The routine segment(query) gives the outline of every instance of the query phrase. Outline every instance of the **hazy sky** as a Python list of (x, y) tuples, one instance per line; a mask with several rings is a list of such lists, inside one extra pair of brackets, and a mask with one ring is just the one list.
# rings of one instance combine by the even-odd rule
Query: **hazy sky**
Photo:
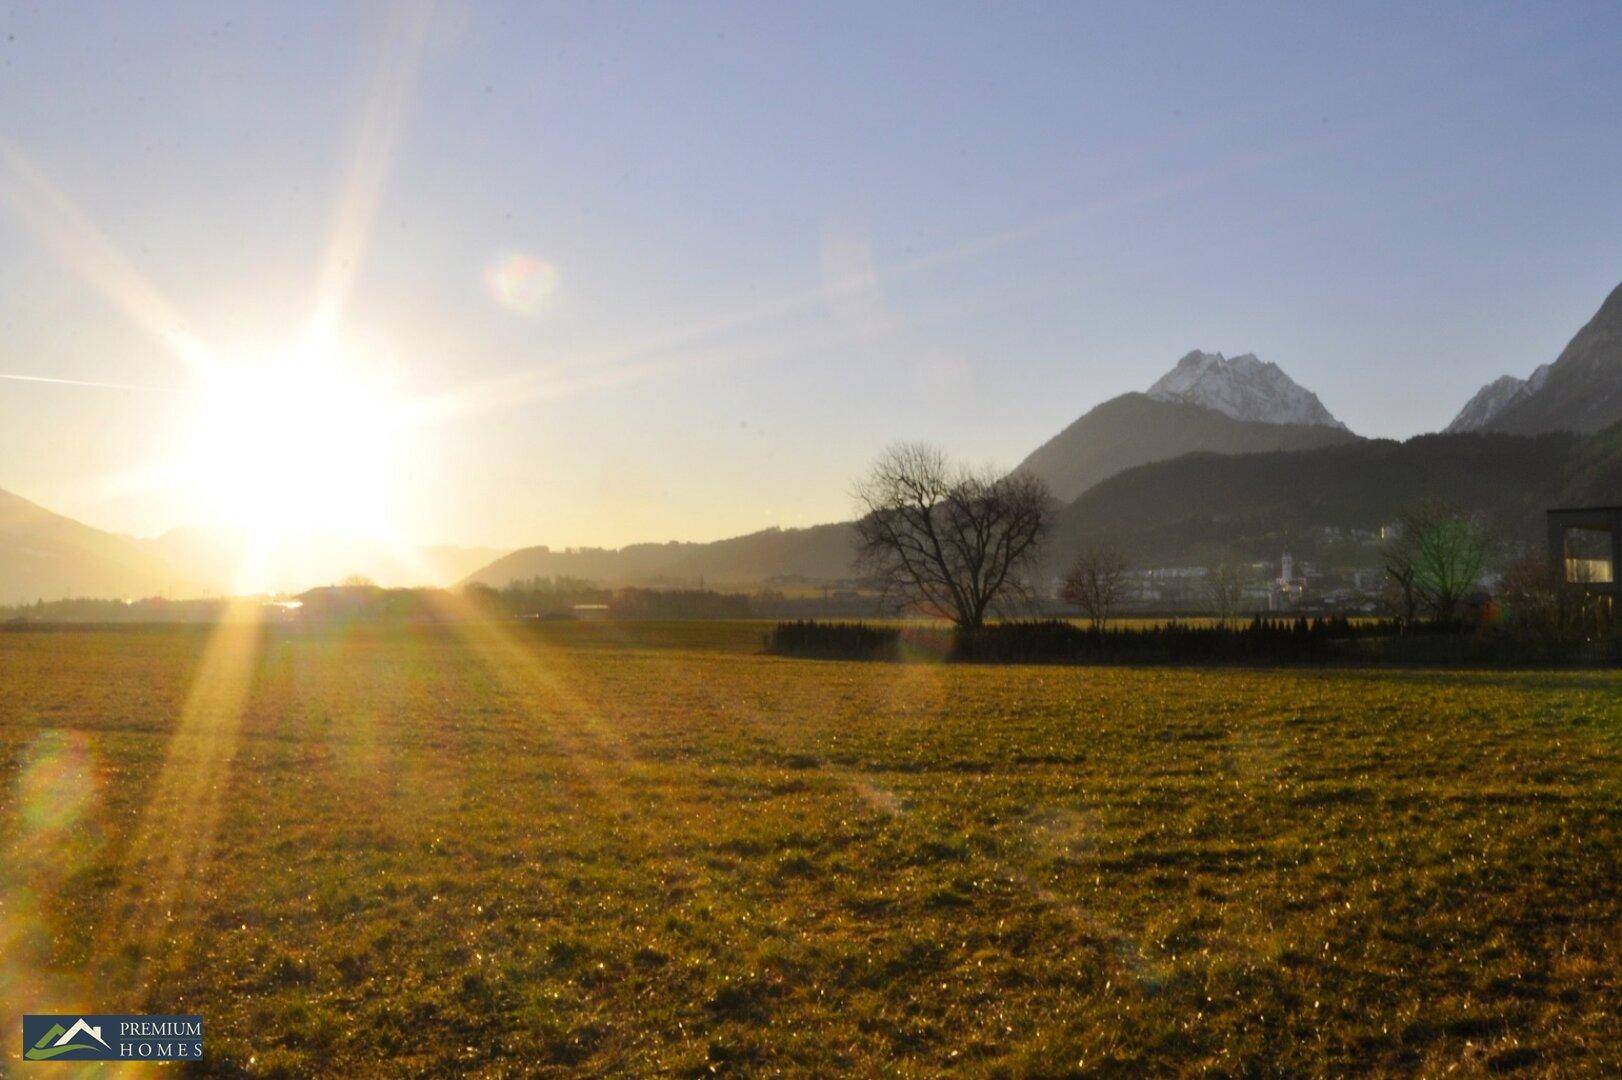
[(390, 518), (412, 540), (515, 545), (703, 539), (842, 516), (852, 475), (889, 440), (929, 438), (974, 459), (1010, 464), (1095, 403), (1150, 383), (1189, 348), (1255, 353), (1279, 364), (1360, 434), (1399, 436), (1440, 428), (1483, 381), (1550, 361), (1622, 276), (1622, 9), (1615, 4), (1393, 6), (752, 4), (748, 5), (442, 4), (419, 23), (413, 10), (309, 4), (28, 4), (0, 10), (0, 373), (125, 384), (141, 390), (0, 380), (0, 487), (101, 527), (147, 535), (211, 514), (195, 491), (141, 481), (144, 464), (186, 455), (199, 408), (194, 375), (153, 329), (182, 323), (218, 355), (276, 356), (308, 324), (337, 220), (348, 224), (355, 274), (338, 332), (352, 358), (402, 399), (483, 388), (411, 435), (387, 463)]

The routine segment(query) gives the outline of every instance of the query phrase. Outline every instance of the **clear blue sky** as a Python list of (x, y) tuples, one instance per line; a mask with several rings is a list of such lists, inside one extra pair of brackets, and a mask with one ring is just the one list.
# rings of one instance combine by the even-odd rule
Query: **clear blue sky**
[[(441, 4), (398, 95), (397, 128), (344, 319), (346, 334), (378, 345), (412, 394), (491, 382), (504, 391), (416, 438), (398, 460), (397, 527), (419, 541), (568, 544), (711, 537), (840, 517), (852, 475), (888, 440), (918, 437), (1007, 465), (1100, 400), (1146, 386), (1190, 348), (1254, 353), (1278, 363), (1360, 434), (1404, 436), (1442, 426), (1483, 381), (1550, 361), (1622, 276), (1622, 9), (1615, 5), (1024, 5), (782, 4), (613, 6)], [(25, 5), (0, 8), (0, 136), (94, 224), (203, 339), (222, 351), (272, 349), (307, 319), (347, 173), (400, 15), (384, 5)], [(150, 535), (202, 513), (184, 490), (129, 490), (104, 478), (180, 447), (190, 395), (0, 381), (0, 486), (102, 527)], [(0, 214), (0, 372), (185, 388), (186, 368), (39, 237), (24, 211)], [(556, 288), (533, 305), (499, 302), (487, 276), (513, 252), (550, 264)]]

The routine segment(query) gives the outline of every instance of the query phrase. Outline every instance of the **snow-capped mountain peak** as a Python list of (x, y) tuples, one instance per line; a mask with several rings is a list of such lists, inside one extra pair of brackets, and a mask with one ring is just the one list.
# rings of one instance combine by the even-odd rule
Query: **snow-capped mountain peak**
[(1322, 404), (1316, 395), (1297, 384), (1275, 364), (1261, 361), (1251, 352), (1229, 359), (1220, 354), (1194, 350), (1182, 357), (1174, 368), (1149, 388), (1148, 396), (1157, 400), (1186, 403), (1213, 409), (1238, 420), (1283, 424), (1316, 425), (1346, 429)]

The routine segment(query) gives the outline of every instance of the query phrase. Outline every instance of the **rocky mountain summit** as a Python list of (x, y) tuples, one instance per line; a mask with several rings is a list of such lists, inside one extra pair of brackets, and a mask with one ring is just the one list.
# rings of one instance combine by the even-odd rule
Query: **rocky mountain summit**
[(1485, 385), (1472, 397), (1449, 425), (1444, 429), (1444, 433), (1455, 434), (1482, 430), (1507, 409), (1536, 393), (1546, 380), (1551, 364), (1544, 364), (1535, 370), (1529, 379), (1505, 375)]
[(1264, 423), (1321, 426), (1345, 430), (1345, 426), (1326, 409), (1315, 394), (1296, 383), (1275, 364), (1261, 361), (1251, 352), (1229, 359), (1220, 354), (1193, 350), (1179, 360), (1175, 367), (1150, 387), (1148, 396), (1156, 400), (1194, 405), (1212, 409), (1236, 420)]
[(1528, 392), (1515, 398), (1485, 424), (1485, 430), (1526, 435), (1557, 431), (1593, 433), (1622, 420), (1622, 284), (1612, 291), (1589, 322), (1578, 331), (1554, 362), (1539, 369), (1529, 381)]

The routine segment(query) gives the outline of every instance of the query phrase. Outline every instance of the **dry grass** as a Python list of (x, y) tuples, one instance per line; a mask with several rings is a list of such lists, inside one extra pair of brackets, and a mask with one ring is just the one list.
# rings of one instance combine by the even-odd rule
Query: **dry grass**
[[(1622, 1069), (1617, 1014), (1622, 677), (1615, 673), (1137, 670), (818, 663), (757, 656), (761, 625), (554, 624), (522, 631), (273, 632), (261, 643), (242, 694), (191, 695), (208, 636), (197, 630), (0, 634), (0, 988), (10, 1013), (75, 1008), (203, 1013), (212, 1071), (278, 1074), (628, 1072), (1104, 1074), (1615, 1073)], [(239, 723), (212, 715), (242, 699)]]

